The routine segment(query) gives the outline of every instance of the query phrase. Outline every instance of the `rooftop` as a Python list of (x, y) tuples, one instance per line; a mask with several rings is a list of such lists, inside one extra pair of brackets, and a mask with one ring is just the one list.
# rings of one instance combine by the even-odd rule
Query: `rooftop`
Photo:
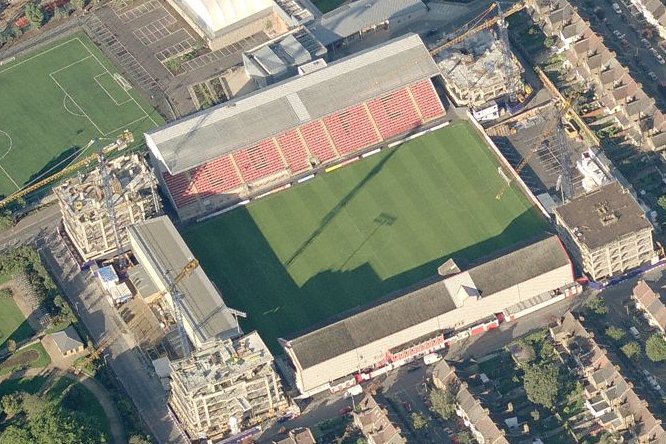
[(452, 289), (456, 287), (450, 283), (471, 280), (475, 290), (482, 297), (486, 297), (551, 270), (570, 263), (567, 255), (557, 236), (551, 236), (536, 242), (518, 247), (495, 258), (471, 268), (467, 271), (447, 278), (436, 278), (407, 289), (376, 302), (373, 306), (359, 309), (354, 313), (346, 317), (292, 339), (290, 344), (302, 367), (308, 368), (333, 358), (346, 352), (370, 343), (453, 310), (462, 302), (460, 290), (452, 294)]
[(590, 249), (596, 249), (632, 233), (653, 227), (646, 218), (642, 209), (630, 193), (617, 182), (612, 182), (593, 191), (580, 196), (555, 209), (555, 212), (571, 232), (575, 233), (578, 242), (584, 244)]
[(177, 2), (184, 6), (195, 21), (205, 28), (208, 33), (213, 34), (249, 19), (272, 9), (274, 4), (273, 0), (184, 0)]
[(247, 374), (252, 374), (256, 368), (273, 362), (273, 357), (258, 333), (255, 331), (233, 340), (229, 339), (209, 342), (193, 352), (189, 358), (171, 362), (172, 375), (178, 379), (189, 393), (194, 393), (206, 386), (223, 383), (224, 379), (242, 377)]
[(410, 34), (340, 60), (309, 74), (291, 78), (258, 91), (205, 110), (147, 133), (146, 140), (154, 155), (163, 162), (171, 174), (176, 174), (195, 167), (224, 155), (254, 144), (312, 120), (317, 119), (369, 99), (379, 96), (438, 74), (438, 69), (418, 35)]
[(62, 354), (71, 350), (74, 350), (84, 345), (80, 337), (76, 331), (71, 325), (63, 330), (53, 333), (50, 335), (53, 340)]
[[(177, 289), (183, 296), (183, 316), (187, 319), (200, 342), (205, 342), (211, 339), (235, 336), (239, 328), (236, 320), (226, 306), (220, 294), (205, 273), (200, 265), (192, 273), (177, 284)], [(193, 255), (172, 223), (167, 216), (162, 216), (130, 226), (128, 230), (132, 238), (139, 246), (148, 259), (149, 263), (140, 264), (144, 267), (152, 269), (161, 276), (161, 283), (154, 283), (157, 288), (168, 288), (168, 282), (180, 272)]]
[(428, 9), (421, 0), (357, 0), (343, 5), (323, 15), (310, 26), (311, 31), (323, 45), (327, 46), (339, 40), (347, 37), (371, 26), (380, 24), (398, 16), (402, 17), (417, 13), (425, 13)]

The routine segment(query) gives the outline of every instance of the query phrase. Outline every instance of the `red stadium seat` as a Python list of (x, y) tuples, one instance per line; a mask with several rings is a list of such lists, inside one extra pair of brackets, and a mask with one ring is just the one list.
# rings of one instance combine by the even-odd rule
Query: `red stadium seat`
[(307, 145), (310, 152), (321, 162), (327, 161), (337, 156), (326, 135), (324, 126), (320, 120), (301, 125), (299, 129)]
[(163, 175), (167, 187), (176, 207), (180, 208), (189, 204), (196, 200), (196, 193), (192, 182), (187, 172), (174, 175), (164, 172)]
[(364, 105), (361, 104), (343, 111), (323, 118), (324, 123), (329, 132), (334, 143), (340, 154), (348, 154), (377, 143), (381, 141), (377, 134)]
[(372, 100), (368, 102), (368, 107), (377, 126), (383, 138), (388, 139), (392, 137), (408, 131), (417, 127), (422, 123), (419, 115), (406, 88), (380, 98)]
[(255, 145), (233, 153), (233, 157), (240, 171), (244, 181), (248, 183), (273, 174), (286, 168), (278, 152), (278, 148), (272, 139), (267, 139)]
[(296, 130), (292, 130), (277, 137), (276, 138), (279, 147), (290, 169), (292, 174), (300, 172), (310, 168), (310, 163), (309, 161), (310, 155), (305, 147), (301, 138)]
[(444, 109), (431, 81), (432, 80), (425, 80), (411, 86), (410, 89), (418, 105), (425, 122), (441, 116), (445, 113)]

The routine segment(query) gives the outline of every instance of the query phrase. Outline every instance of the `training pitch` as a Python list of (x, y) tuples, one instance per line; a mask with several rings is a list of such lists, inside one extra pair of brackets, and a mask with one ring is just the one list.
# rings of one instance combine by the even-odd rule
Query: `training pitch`
[[(130, 129), (139, 140), (144, 131), (163, 123), (162, 119), (118, 72), (111, 63), (83, 33), (78, 33), (37, 52), (9, 61), (3, 61), (0, 68), (0, 195), (8, 195), (41, 176), (57, 171), (72, 161), (86, 155), (116, 139), (123, 130)], [(85, 152), (81, 151), (92, 139), (99, 140)]]
[(256, 329), (272, 348), (276, 349), (276, 339), (310, 326), (345, 310), (361, 305), (435, 275), (437, 267), (450, 257), (462, 265), (544, 231), (546, 222), (514, 183), (498, 201), (495, 194), (507, 184), (497, 171), (499, 163), (469, 123), (458, 123), (381, 153), (207, 221), (185, 228), (183, 235), (205, 270), (221, 291), (227, 305), (249, 313), (243, 324), (244, 331)]

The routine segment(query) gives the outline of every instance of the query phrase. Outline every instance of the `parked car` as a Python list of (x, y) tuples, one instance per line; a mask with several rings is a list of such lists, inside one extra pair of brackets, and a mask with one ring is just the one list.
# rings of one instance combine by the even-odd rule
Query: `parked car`
[(617, 3), (613, 3), (612, 6), (613, 10), (618, 14), (621, 14), (622, 12), (619, 5)]
[(648, 71), (648, 78), (649, 76), (651, 80), (656, 81), (658, 78), (654, 72), (650, 71), (649, 73)]
[(641, 40), (642, 45), (646, 48), (648, 49), (651, 48), (651, 44), (650, 43), (647, 39), (643, 38)]
[(658, 62), (662, 65), (664, 65), (666, 62), (662, 56), (661, 55), (657, 55), (657, 57), (656, 57)]

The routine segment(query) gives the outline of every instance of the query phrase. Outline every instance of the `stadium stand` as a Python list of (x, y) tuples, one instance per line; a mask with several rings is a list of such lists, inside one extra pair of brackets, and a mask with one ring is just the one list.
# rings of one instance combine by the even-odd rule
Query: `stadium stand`
[(325, 390), (337, 391), (440, 349), (461, 334), (467, 337), (499, 326), (499, 314), (517, 305), (528, 311), (576, 294), (580, 288), (576, 283), (571, 261), (558, 237), (554, 235), (545, 235), (497, 253), (493, 257), (462, 271), (456, 266), (454, 274), (433, 278), (375, 302), (368, 307), (359, 308), (300, 334), (280, 341), (295, 371), (295, 382), (303, 398)]
[(165, 126), (146, 134), (152, 160), (162, 184), (181, 219), (190, 219), (267, 191), (316, 166), (339, 163), (383, 142), (407, 133), (424, 124), (444, 116), (445, 110), (432, 82), (440, 72), (418, 35), (409, 34), (385, 44), (337, 61), (315, 72), (292, 78)]

